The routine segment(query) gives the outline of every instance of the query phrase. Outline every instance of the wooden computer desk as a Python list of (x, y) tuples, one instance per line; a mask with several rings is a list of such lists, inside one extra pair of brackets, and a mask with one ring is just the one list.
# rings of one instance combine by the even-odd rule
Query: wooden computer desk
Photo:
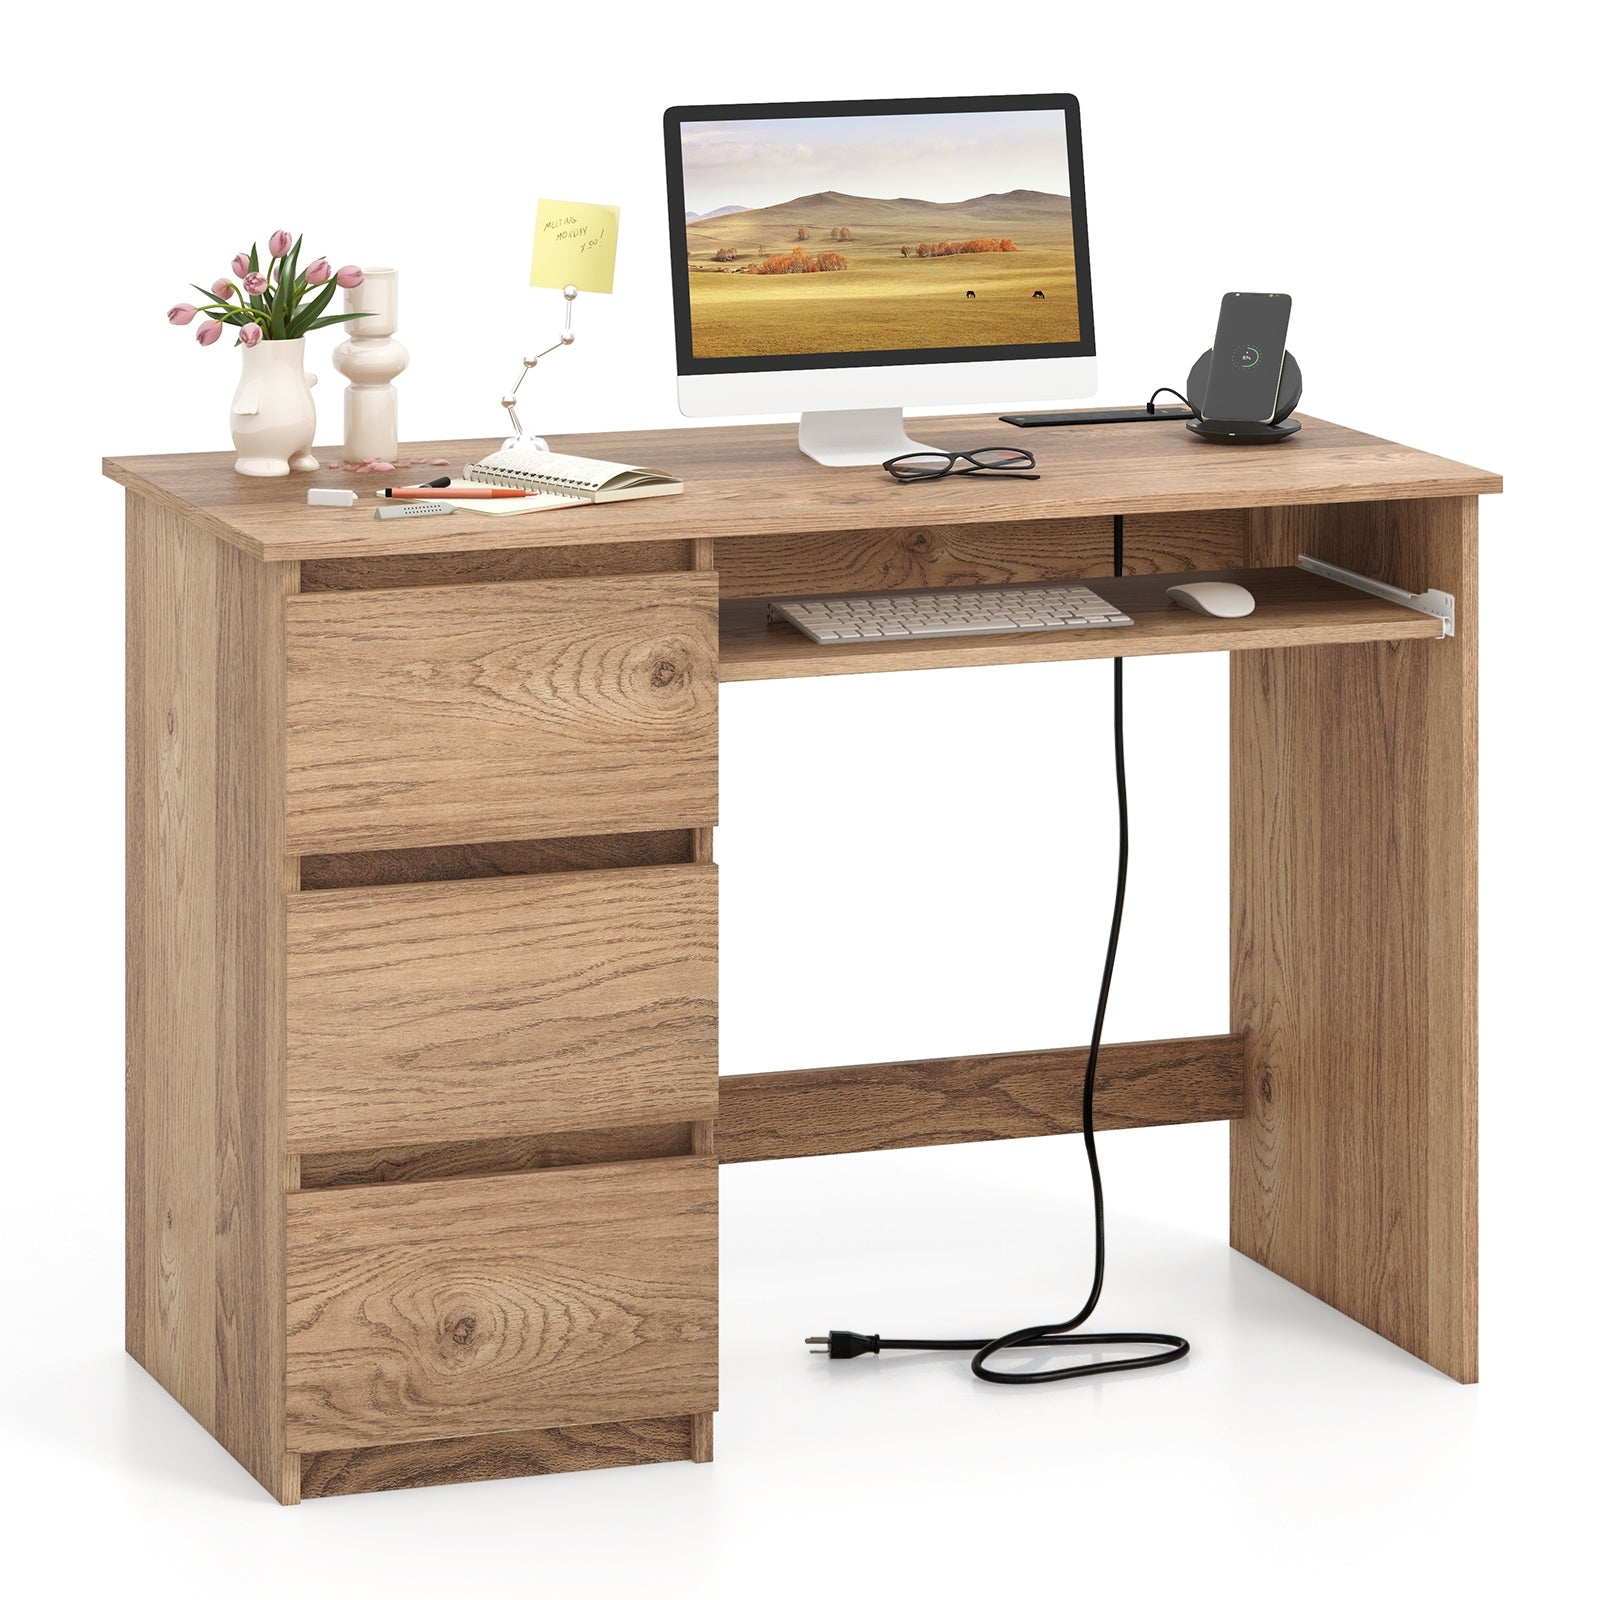
[[(277, 1498), (710, 1455), (716, 1388), (717, 1163), (1070, 1132), (1077, 1128), (1082, 1048), (717, 1078), (717, 684), (728, 681), (1186, 651), (1232, 651), (1232, 1032), (1107, 1047), (1101, 1068), (1104, 1127), (1231, 1119), (1233, 1245), (1461, 1381), (1476, 1377), (1475, 828), (1476, 497), (1502, 487), (1494, 475), (1311, 419), (1294, 441), (1269, 448), (1208, 448), (1172, 424), (1033, 431), (1042, 482), (893, 485), (875, 470), (827, 471), (800, 457), (791, 427), (716, 428), (561, 439), (562, 450), (664, 467), (686, 478), (684, 496), (507, 519), (471, 514), (400, 524), (303, 504), (307, 483), (372, 484), (330, 471), (268, 482), (237, 477), (226, 454), (109, 460), (105, 471), (128, 489), (128, 809), (127, 1348)], [(762, 595), (1087, 577), (1137, 618), (1128, 631), (820, 647), (764, 619)], [(1207, 619), (1168, 605), (1163, 574), (1238, 575), (1260, 600), (1244, 620)], [(1456, 603), (1456, 626), (1295, 569), (1301, 553)], [(922, 429), (961, 447), (1020, 438), (992, 418), (957, 418)], [(1128, 573), (1108, 580), (1112, 514), (1125, 515)], [(461, 464), (494, 446), (487, 440), (416, 446)]]

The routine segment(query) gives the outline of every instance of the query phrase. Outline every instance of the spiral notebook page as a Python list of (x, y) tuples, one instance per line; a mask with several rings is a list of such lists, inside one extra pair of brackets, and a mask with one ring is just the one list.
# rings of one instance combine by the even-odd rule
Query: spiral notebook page
[(523, 445), (503, 449), (466, 468), (466, 481), (511, 487), (538, 488), (591, 501), (646, 497), (682, 492), (682, 482), (669, 474), (619, 463), (572, 456)]
[(452, 498), (443, 493), (438, 498), (460, 510), (493, 516), (510, 516), (558, 509), (582, 507), (592, 503), (589, 499), (575, 494), (540, 491), (526, 496), (506, 499)]

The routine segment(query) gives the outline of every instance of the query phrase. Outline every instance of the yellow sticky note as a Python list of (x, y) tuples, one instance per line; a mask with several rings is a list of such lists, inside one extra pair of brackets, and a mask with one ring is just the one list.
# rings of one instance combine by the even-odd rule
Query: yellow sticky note
[(561, 288), (571, 285), (584, 292), (611, 293), (613, 285), (620, 207), (542, 199), (538, 201), (530, 282), (533, 287)]

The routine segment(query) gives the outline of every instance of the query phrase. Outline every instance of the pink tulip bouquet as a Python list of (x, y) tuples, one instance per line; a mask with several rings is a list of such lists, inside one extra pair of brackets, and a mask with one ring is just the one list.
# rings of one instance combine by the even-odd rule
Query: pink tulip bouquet
[(198, 316), (206, 319), (195, 332), (201, 346), (216, 344), (226, 326), (238, 329), (236, 344), (251, 347), (265, 340), (295, 340), (316, 329), (371, 314), (366, 312), (323, 315), (337, 288), (354, 288), (364, 280), (360, 267), (346, 266), (334, 271), (325, 258), (318, 258), (302, 271), (298, 267), (302, 240), (280, 229), (270, 236), (268, 244), (269, 264), (262, 271), (257, 245), (235, 256), (231, 264), (234, 278), (220, 277), (206, 291), (194, 286), (204, 299), (202, 304), (179, 303), (170, 308), (166, 317), (173, 326), (186, 326)]

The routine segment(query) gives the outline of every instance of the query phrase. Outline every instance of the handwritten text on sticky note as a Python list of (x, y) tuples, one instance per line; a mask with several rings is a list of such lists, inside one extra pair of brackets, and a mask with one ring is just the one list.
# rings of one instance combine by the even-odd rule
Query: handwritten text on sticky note
[(571, 285), (584, 292), (611, 293), (613, 285), (620, 207), (542, 199), (538, 200), (530, 287), (562, 288)]

